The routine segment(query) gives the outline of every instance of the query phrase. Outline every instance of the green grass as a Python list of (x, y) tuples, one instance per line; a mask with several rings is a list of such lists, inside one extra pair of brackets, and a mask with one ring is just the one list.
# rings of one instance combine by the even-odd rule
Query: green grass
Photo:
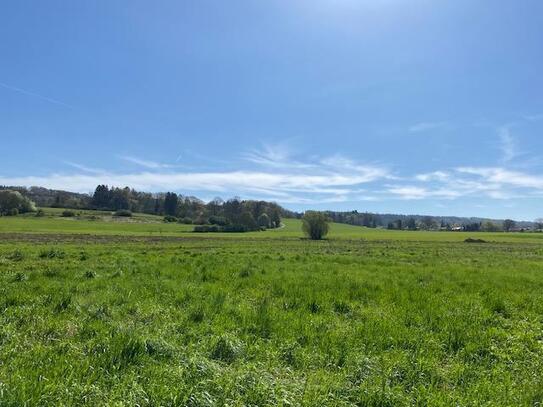
[[(75, 211), (82, 216), (70, 218), (64, 218), (60, 216), (62, 209), (46, 208), (46, 217), (36, 217), (32, 215), (10, 217), (0, 217), (0, 234), (5, 233), (89, 234), (96, 235), (153, 236), (192, 237), (194, 226), (175, 223), (164, 223), (162, 217), (143, 214), (136, 214), (131, 218), (119, 218), (113, 217), (111, 212), (87, 211)], [(380, 229), (372, 229), (349, 225), (332, 223), (328, 239), (400, 240), (413, 241), (443, 241), (460, 242), (470, 237), (486, 240), (492, 242), (520, 242), (543, 243), (543, 233), (523, 233), (439, 232), (411, 231), (399, 231)], [(292, 238), (297, 239), (302, 237), (301, 228), (301, 221), (296, 219), (283, 219), (283, 228), (259, 232), (253, 232), (241, 234), (223, 233), (202, 233), (197, 235), (201, 238), (245, 238), (249, 239), (260, 238)]]
[[(249, 234), (193, 234), (185, 226), (164, 224), (151, 220), (133, 223), (25, 217), (0, 219), (0, 406), (77, 406), (81, 405), (200, 406), (216, 405), (397, 406), (425, 405), (438, 406), (535, 406), (543, 404), (543, 245), (539, 234), (475, 234), (371, 230), (347, 225), (334, 225), (327, 241), (315, 242), (301, 239), (299, 220), (287, 220), (283, 229)], [(463, 243), (467, 235), (489, 240), (486, 244)]]

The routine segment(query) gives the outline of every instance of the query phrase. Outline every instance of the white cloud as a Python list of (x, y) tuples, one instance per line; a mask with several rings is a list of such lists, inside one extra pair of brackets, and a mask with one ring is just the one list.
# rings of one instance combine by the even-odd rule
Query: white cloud
[(275, 200), (285, 203), (314, 203), (371, 201), (391, 199), (412, 200), (430, 199), (439, 200), (449, 200), (467, 197), (486, 197), (492, 199), (503, 199), (541, 196), (543, 192), (543, 176), (514, 171), (499, 167), (464, 167), (418, 175), (409, 178), (416, 183), (407, 184), (400, 182), (385, 185), (384, 190), (379, 182), (391, 180), (386, 169), (341, 161), (344, 165), (325, 159), (327, 163), (317, 171), (250, 171), (208, 172), (148, 171), (129, 173), (108, 173), (75, 164), (83, 172), (68, 174), (53, 174), (44, 176), (0, 177), (0, 184), (7, 185), (42, 186), (54, 189), (65, 189), (73, 191), (86, 192), (93, 190), (97, 184), (127, 186), (146, 191), (178, 191), (182, 193), (220, 194), (226, 197), (237, 195)]
[(436, 180), (439, 181), (444, 181), (450, 178), (450, 174), (448, 172), (442, 171), (434, 171), (434, 172), (422, 174), (415, 175), (415, 179), (419, 181), (423, 181), (423, 182)]
[[(274, 200), (280, 203), (318, 204), (322, 203), (397, 200), (452, 200), (470, 197), (475, 198), (500, 199), (535, 197), (543, 196), (543, 176), (504, 167), (487, 167), (469, 166), (454, 168), (438, 169), (429, 172), (398, 177), (384, 166), (372, 163), (362, 163), (339, 154), (326, 157), (307, 157), (301, 158), (284, 146), (266, 146), (261, 150), (254, 150), (243, 156), (246, 162), (243, 166), (231, 171), (201, 170), (186, 170), (176, 165), (165, 164), (129, 156), (119, 156), (123, 160), (144, 168), (123, 172), (115, 172), (88, 167), (78, 163), (64, 162), (75, 169), (73, 173), (60, 173), (38, 176), (0, 177), (0, 185), (42, 186), (54, 189), (63, 189), (82, 192), (92, 191), (98, 183), (122, 187), (126, 186), (145, 191), (173, 191), (200, 196), (210, 196), (221, 195), (226, 198), (237, 195), (247, 198)], [(511, 135), (505, 131), (504, 137)], [(247, 162), (252, 164), (247, 170)]]
[(284, 144), (271, 145), (265, 144), (262, 149), (254, 149), (249, 151), (242, 156), (246, 161), (266, 167), (288, 169), (303, 169), (314, 168), (313, 164), (306, 162), (301, 162), (294, 159), (291, 150)]
[(492, 183), (501, 186), (508, 186), (516, 188), (521, 188), (539, 190), (543, 190), (543, 176), (537, 175), (532, 175), (517, 171), (514, 171), (498, 167), (462, 167), (457, 169), (459, 172), (478, 176), (486, 183)]
[(87, 173), (98, 174), (102, 174), (107, 172), (106, 170), (100, 169), (90, 167), (76, 163), (68, 161), (64, 161), (65, 164), (72, 167), (80, 170)]
[(322, 200), (336, 199), (340, 196), (350, 194), (353, 189), (358, 190), (358, 185), (375, 181), (382, 177), (383, 171), (366, 167), (352, 174), (342, 173), (334, 173), (314, 175), (310, 173), (279, 173), (259, 171), (205, 172), (151, 172), (86, 174), (54, 174), (47, 176), (8, 177), (0, 177), (0, 184), (32, 186), (37, 185), (55, 189), (64, 189), (83, 192), (93, 190), (97, 184), (103, 184), (121, 186), (129, 186), (138, 190), (155, 191), (202, 191), (220, 193), (232, 196), (241, 193), (271, 196), (283, 201), (303, 200), (308, 198)]
[(172, 168), (176, 168), (176, 166), (174, 165), (159, 163), (154, 161), (142, 159), (136, 157), (130, 156), (119, 156), (119, 158), (123, 160), (137, 165), (148, 169), (157, 169)]
[(55, 189), (65, 189), (74, 191), (85, 192), (93, 190), (98, 183), (117, 186), (126, 186), (145, 191), (175, 191), (203, 196), (214, 194), (220, 194), (226, 197), (238, 195), (266, 198), (286, 203), (319, 203), (374, 199), (360, 186), (386, 179), (393, 179), (387, 168), (372, 164), (362, 164), (339, 154), (329, 157), (313, 157), (295, 160), (292, 151), (284, 145), (276, 146), (267, 145), (261, 150), (254, 150), (243, 156), (247, 162), (258, 165), (250, 169), (240, 169), (229, 171), (212, 171), (184, 170), (179, 166), (160, 163), (132, 156), (118, 156), (122, 160), (143, 167), (142, 171), (119, 172), (109, 172), (70, 162), (66, 163), (80, 171), (76, 173), (57, 173), (44, 176), (0, 177), (0, 184), (32, 186), (37, 185)]
[(412, 179), (419, 183), (409, 185), (401, 184), (387, 185), (384, 193), (393, 195), (401, 199), (413, 200), (418, 199), (432, 199), (447, 200), (471, 197), (480, 198), (487, 198), (497, 200), (536, 197), (543, 195), (543, 176), (530, 174), (499, 167), (460, 167), (453, 169), (416, 175)]
[(409, 200), (415, 200), (432, 198), (443, 199), (452, 199), (460, 197), (462, 194), (461, 192), (453, 189), (441, 187), (435, 189), (417, 186), (388, 186), (390, 187), (385, 191), (402, 199)]
[(509, 126), (503, 126), (498, 129), (498, 136), (499, 134), (501, 144), (500, 147), (503, 154), (503, 162), (507, 163), (515, 158), (519, 155), (517, 150), (516, 141), (512, 135)]

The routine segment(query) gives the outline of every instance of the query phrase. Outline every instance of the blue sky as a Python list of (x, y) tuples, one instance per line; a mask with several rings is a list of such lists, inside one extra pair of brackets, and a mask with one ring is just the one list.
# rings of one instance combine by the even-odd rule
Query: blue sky
[(538, 0), (466, 1), (405, 0), (193, 1), (16, 1), (3, 1), (0, 22), (0, 184), (37, 185), (89, 193), (98, 182), (152, 191), (170, 190), (207, 199), (237, 196), (273, 200), (298, 211), (309, 208), (443, 215), (503, 217), (531, 220), (543, 216), (543, 2)]

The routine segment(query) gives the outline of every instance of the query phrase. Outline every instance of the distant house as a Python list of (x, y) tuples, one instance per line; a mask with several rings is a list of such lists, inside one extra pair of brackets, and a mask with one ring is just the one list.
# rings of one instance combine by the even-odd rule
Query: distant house
[(530, 227), (515, 227), (510, 229), (510, 232), (529, 232), (533, 229)]
[(463, 231), (464, 229), (465, 228), (461, 225), (455, 224), (451, 226), (451, 231)]

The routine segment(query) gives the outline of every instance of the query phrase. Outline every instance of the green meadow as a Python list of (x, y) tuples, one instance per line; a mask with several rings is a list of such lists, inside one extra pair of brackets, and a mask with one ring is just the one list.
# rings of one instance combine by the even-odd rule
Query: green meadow
[[(0, 234), (28, 233), (45, 234), (78, 234), (153, 237), (177, 237), (224, 238), (247, 239), (251, 240), (256, 238), (273, 239), (302, 239), (301, 221), (297, 219), (285, 219), (281, 228), (268, 230), (264, 232), (232, 233), (192, 233), (194, 226), (176, 223), (166, 223), (162, 221), (163, 217), (159, 216), (143, 214), (136, 214), (131, 218), (115, 218), (111, 212), (105, 212), (85, 210), (75, 212), (78, 216), (65, 218), (60, 216), (63, 209), (45, 208), (45, 217), (37, 217), (31, 214), (0, 218)], [(465, 232), (439, 232), (375, 229), (343, 224), (331, 223), (329, 239), (380, 240), (463, 242), (468, 237), (486, 240), (490, 242), (520, 242), (543, 243), (543, 233)]]
[[(21, 216), (0, 218), (0, 406), (414, 406), (540, 406), (543, 401), (543, 234), (469, 233), (389, 231), (334, 224), (326, 240), (312, 241), (302, 238), (300, 221), (287, 219), (281, 229), (240, 234), (193, 234), (191, 225), (167, 224), (156, 217), (140, 214), (129, 220), (117, 220), (108, 213), (83, 212), (79, 217), (61, 218), (58, 211), (47, 210), (45, 217)], [(482, 239), (487, 243), (465, 243), (467, 237)]]

